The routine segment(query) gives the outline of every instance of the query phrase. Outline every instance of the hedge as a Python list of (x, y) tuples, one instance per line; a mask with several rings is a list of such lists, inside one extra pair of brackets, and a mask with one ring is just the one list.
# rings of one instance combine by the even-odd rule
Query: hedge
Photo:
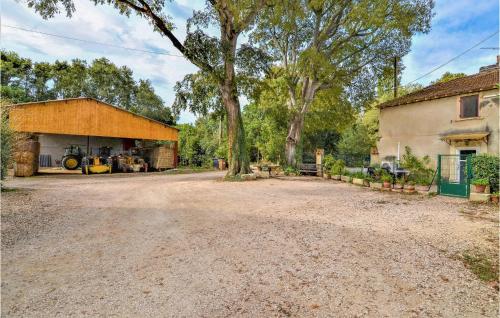
[(474, 179), (488, 179), (490, 187), (492, 193), (499, 191), (499, 178), (500, 160), (499, 156), (487, 154), (482, 154), (475, 156), (473, 156), (471, 161), (472, 165), (472, 171)]

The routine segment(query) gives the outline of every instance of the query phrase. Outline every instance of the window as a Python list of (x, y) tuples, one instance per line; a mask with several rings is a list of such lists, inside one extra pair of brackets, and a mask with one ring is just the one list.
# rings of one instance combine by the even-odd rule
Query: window
[(473, 95), (471, 96), (465, 96), (460, 98), (460, 118), (465, 118), (478, 117), (478, 95)]

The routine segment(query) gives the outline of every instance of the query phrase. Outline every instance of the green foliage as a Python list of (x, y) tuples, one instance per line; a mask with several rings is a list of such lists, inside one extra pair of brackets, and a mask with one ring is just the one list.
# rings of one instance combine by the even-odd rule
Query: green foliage
[(13, 132), (9, 126), (7, 114), (9, 114), (3, 105), (0, 110), (1, 114), (1, 122), (0, 141), (1, 145), (0, 162), (1, 167), (0, 174), (0, 180), (4, 180), (7, 175), (7, 169), (9, 164), (11, 160), (11, 148), (12, 144)]
[[(288, 145), (297, 145), (301, 142), (302, 123), (306, 122), (315, 101), (322, 91), (333, 90), (337, 102), (325, 104), (326, 109), (334, 109), (343, 104), (359, 109), (369, 104), (374, 96), (377, 79), (390, 68), (393, 56), (403, 56), (409, 52), (412, 35), (418, 32), (427, 32), (430, 28), (430, 19), (432, 15), (433, 1), (429, 0), (381, 1), (366, 0), (356, 1), (322, 1), (288, 0), (275, 3), (269, 10), (263, 10), (251, 35), (252, 40), (261, 44), (283, 68), (283, 72), (288, 89), (288, 106), (290, 110), (287, 139)], [(290, 151), (286, 158), (290, 161), (294, 152)]]
[(58, 99), (84, 97), (91, 97), (123, 108), (141, 115), (169, 124), (174, 124), (174, 118), (169, 107), (165, 106), (163, 100), (156, 94), (150, 80), (134, 80), (132, 70), (125, 66), (119, 67), (105, 58), (96, 59), (89, 66), (85, 61), (76, 59), (69, 63), (65, 61), (56, 61), (52, 64), (43, 62), (34, 63), (29, 59), (23, 58), (14, 52), (8, 52), (1, 50), (1, 65), (2, 70), (1, 85), (2, 98), (9, 100), (13, 103)]
[(367, 176), (362, 172), (356, 172), (352, 174), (352, 177), (355, 178), (359, 179), (363, 179)]
[(403, 177), (398, 178), (396, 179), (396, 183), (400, 185), (404, 185), (406, 182), (405, 178)]
[(339, 154), (343, 155), (352, 156), (365, 156), (370, 154), (370, 148), (374, 145), (376, 136), (371, 135), (368, 129), (364, 124), (358, 123), (347, 129), (342, 133), (341, 138), (338, 144), (338, 150)]
[(383, 174), (381, 177), (381, 181), (385, 182), (389, 182), (392, 183), (393, 179), (391, 175), (387, 174)]
[(296, 167), (290, 166), (286, 166), (284, 170), (284, 174), (287, 176), (292, 175), (299, 175), (300, 173), (300, 172)]
[(198, 119), (195, 124), (186, 124), (176, 125), (179, 130), (179, 153), (181, 160), (181, 165), (200, 167), (201, 166), (207, 167), (213, 164), (213, 158), (223, 158), (227, 159), (227, 140), (224, 133), (219, 130), (225, 126), (225, 120), (221, 125), (220, 118), (208, 115)]
[(342, 176), (352, 176), (352, 173), (347, 170), (344, 169), (342, 172)]
[(489, 180), (489, 184), (491, 189), (491, 192), (495, 192), (499, 190), (499, 178), (500, 160), (499, 156), (487, 154), (478, 154), (480, 155), (473, 156), (471, 160), (473, 177), (476, 179), (485, 179)]
[(345, 163), (343, 160), (339, 159), (337, 160), (336, 160), (332, 167), (331, 174), (334, 175), (341, 175), (343, 172), (345, 167)]
[(387, 171), (384, 169), (380, 168), (380, 166), (376, 167), (374, 167), (373, 180), (379, 182), (377, 181), (381, 181), (381, 179), (382, 175), (387, 174)]
[(323, 169), (329, 173), (336, 161), (334, 157), (330, 154), (329, 154), (324, 157), (323, 165)]
[(472, 180), (471, 183), (472, 184), (474, 185), (485, 186), (489, 185), (489, 179), (487, 178), (476, 178)]
[(445, 72), (440, 78), (436, 80), (431, 82), (431, 85), (440, 83), (444, 83), (449, 81), (467, 76), (465, 73), (457, 73)]
[(499, 277), (498, 262), (497, 258), (493, 258), (481, 253), (479, 253), (476, 251), (468, 251), (462, 254), (464, 262), (469, 269), (482, 280), (488, 282), (498, 282)]
[(430, 185), (433, 175), (434, 171), (429, 167), (430, 163), (430, 159), (427, 155), (420, 159), (414, 155), (410, 147), (406, 146), (405, 148), (405, 152), (402, 157), (401, 163), (401, 167), (410, 171), (409, 180), (413, 181), (421, 185)]
[(262, 82), (262, 86), (256, 101), (249, 103), (243, 110), (243, 120), (245, 127), (247, 143), (252, 162), (260, 160), (279, 163), (283, 162), (285, 147), (285, 140), (287, 132), (287, 123), (286, 92), (282, 79), (268, 79)]

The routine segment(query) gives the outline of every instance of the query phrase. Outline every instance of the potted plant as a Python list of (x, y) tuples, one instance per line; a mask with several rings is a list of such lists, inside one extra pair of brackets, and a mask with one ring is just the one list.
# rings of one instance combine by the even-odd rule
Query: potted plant
[(381, 180), (375, 178), (371, 178), (373, 179), (370, 182), (370, 188), (379, 190), (382, 189), (383, 184), (382, 184)]
[(408, 180), (404, 186), (404, 188), (405, 192), (410, 193), (414, 193), (415, 191), (415, 182), (413, 180), (409, 180), (409, 182)]
[(396, 179), (396, 182), (394, 186), (394, 191), (398, 192), (402, 192), (406, 181), (404, 178), (405, 177), (401, 177)]
[(361, 172), (358, 172), (354, 173), (352, 181), (353, 184), (363, 186), (364, 182), (365, 175)]
[(485, 190), (487, 185), (489, 184), (489, 180), (486, 178), (475, 178), (477, 179), (473, 179), (471, 183), (475, 186), (475, 192), (478, 193), (484, 193)]
[(374, 167), (373, 172), (373, 174), (371, 178), (372, 179), (370, 182), (370, 188), (376, 189), (379, 190), (382, 188), (382, 184), (383, 185), (381, 180), (382, 170), (380, 167)]
[(350, 175), (349, 171), (345, 170), (342, 172), (341, 179), (344, 182), (351, 182), (351, 173)]
[(429, 187), (431, 183), (431, 181), (428, 177), (424, 176), (419, 176), (415, 178), (415, 184), (416, 182), (415, 189), (419, 192), (427, 192), (429, 191)]
[(345, 167), (345, 164), (343, 160), (339, 159), (340, 160), (336, 160), (332, 167), (331, 171), (332, 179), (337, 180), (341, 180), (341, 174)]
[(383, 173), (381, 177), (381, 181), (383, 182), (383, 188), (387, 189), (391, 189), (391, 186), (393, 179), (391, 175), (387, 173)]
[(335, 162), (335, 161), (334, 157), (330, 154), (329, 154), (325, 156), (323, 162), (323, 177), (326, 179), (330, 179), (331, 177), (331, 170)]
[(370, 183), (374, 180), (373, 179), (371, 176), (367, 175), (363, 178), (363, 186), (368, 187), (370, 187)]
[(491, 197), (491, 201), (496, 204), (500, 203), (499, 202), (499, 193), (497, 192), (493, 192), (495, 193), (492, 193)]

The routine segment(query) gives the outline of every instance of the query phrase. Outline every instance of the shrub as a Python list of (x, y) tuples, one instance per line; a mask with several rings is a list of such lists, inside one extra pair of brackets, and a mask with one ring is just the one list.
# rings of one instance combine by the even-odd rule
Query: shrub
[(489, 184), (489, 180), (486, 178), (476, 178), (478, 179), (473, 179), (471, 183), (474, 185), (485, 186)]
[(396, 183), (400, 185), (404, 185), (406, 183), (406, 179), (405, 181), (404, 177), (401, 177), (396, 179)]
[(287, 176), (294, 174), (297, 175), (299, 174), (299, 170), (296, 168), (292, 166), (287, 166), (284, 170), (284, 174)]
[(323, 164), (324, 171), (325, 171), (328, 173), (330, 173), (331, 170), (336, 161), (335, 161), (334, 157), (330, 154), (329, 154), (324, 157)]
[(7, 113), (8, 113), (4, 106), (1, 109), (1, 133), (0, 140), (1, 144), (0, 155), (1, 155), (0, 162), (1, 166), (0, 175), (0, 179), (3, 180), (7, 176), (7, 172), (8, 166), (11, 160), (11, 149), (12, 143), (13, 133), (9, 126), (8, 122)]
[(382, 173), (381, 177), (381, 181), (386, 182), (391, 182), (392, 184), (393, 178), (389, 173), (385, 172), (383, 173)]
[(412, 153), (411, 147), (405, 146), (405, 154), (403, 154), (401, 164), (402, 167), (410, 171), (409, 179), (414, 182), (421, 185), (430, 185), (434, 173), (433, 169), (429, 168), (430, 162), (429, 156), (425, 156), (420, 159)]
[(495, 192), (499, 190), (499, 176), (500, 160), (498, 156), (486, 154), (480, 154), (472, 157), (471, 161), (472, 165), (472, 171), (474, 179), (487, 179), (491, 189), (491, 192)]
[(356, 172), (351, 176), (354, 178), (360, 179), (364, 179), (365, 178), (365, 174), (362, 172)]
[(374, 181), (381, 181), (381, 178), (384, 173), (387, 173), (386, 170), (383, 169), (379, 167), (374, 167), (373, 177), (372, 177)]
[(331, 172), (332, 175), (341, 175), (343, 172), (345, 167), (345, 163), (343, 160), (339, 159), (337, 160), (336, 160), (332, 167)]

